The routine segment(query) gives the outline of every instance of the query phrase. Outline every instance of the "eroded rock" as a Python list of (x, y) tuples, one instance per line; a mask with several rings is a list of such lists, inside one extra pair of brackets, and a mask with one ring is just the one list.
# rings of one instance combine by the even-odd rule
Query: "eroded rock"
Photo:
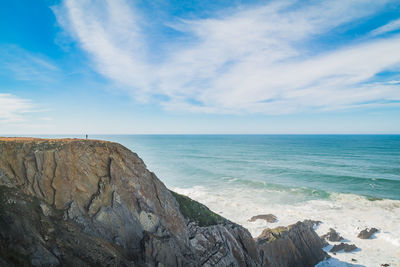
[(277, 221), (277, 217), (275, 215), (271, 214), (261, 214), (263, 215), (258, 215), (254, 216), (249, 219), (249, 222), (253, 222), (259, 219), (264, 220), (270, 223), (273, 223)]
[(340, 244), (334, 245), (330, 250), (330, 252), (334, 252), (332, 253), (338, 252), (342, 250), (345, 252), (349, 252), (353, 251), (357, 249), (357, 246), (353, 244), (341, 243)]
[(319, 226), (322, 222), (317, 220), (312, 220), (306, 219), (308, 220), (304, 220), (303, 223), (310, 227), (314, 229), (315, 228)]
[(262, 233), (256, 240), (261, 252), (262, 262), (262, 266), (313, 266), (320, 261), (329, 257), (322, 249), (325, 245), (319, 236), (314, 231), (311, 223), (296, 222), (298, 223), (285, 227), (278, 227), (273, 229), (267, 228)]
[[(127, 252), (114, 243), (98, 237), (85, 233), (78, 223), (71, 220), (67, 221), (63, 219), (63, 212), (50, 206), (47, 207), (47, 216), (42, 211), (43, 205), (47, 205), (43, 201), (37, 198), (26, 194), (15, 188), (9, 188), (4, 186), (0, 186), (0, 260), (1, 266), (92, 266), (100, 265), (103, 266), (132, 266), (142, 261), (138, 259), (131, 258)], [(12, 203), (8, 199), (13, 199)]]
[(344, 238), (337, 233), (335, 229), (331, 228), (330, 228), (328, 233), (320, 237), (329, 241), (336, 242), (342, 241)]
[(367, 228), (363, 230), (358, 234), (358, 236), (357, 237), (361, 239), (367, 239), (371, 238), (371, 237), (374, 233), (378, 232), (378, 229), (374, 228)]
[[(221, 224), (205, 227), (200, 227), (194, 223), (189, 223), (189, 226), (191, 234), (190, 242), (196, 253), (199, 257), (200, 262), (199, 266), (261, 266), (259, 260), (258, 251), (254, 240), (246, 229), (240, 226), (230, 222), (228, 222), (222, 225)], [(225, 245), (229, 243), (229, 247)]]

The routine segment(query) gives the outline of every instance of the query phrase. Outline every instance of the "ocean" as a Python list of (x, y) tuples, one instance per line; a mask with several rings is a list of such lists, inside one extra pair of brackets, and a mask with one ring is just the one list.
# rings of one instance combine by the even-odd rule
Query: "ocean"
[[(348, 266), (352, 264), (364, 266), (379, 266), (385, 263), (400, 266), (400, 135), (120, 135), (90, 136), (90, 138), (119, 142), (139, 155), (150, 169), (171, 189), (188, 196), (206, 205), (215, 212), (249, 229), (254, 238), (265, 228), (291, 224), (304, 219), (318, 220), (324, 222), (315, 230), (321, 235), (326, 233), (331, 227), (335, 229), (345, 238), (348, 243), (355, 244), (359, 249), (350, 253), (330, 254), (333, 258), (319, 266)], [(366, 227), (375, 227), (380, 230), (372, 239), (364, 240), (357, 238), (357, 234)], [(253, 215), (272, 213), (279, 219), (274, 224), (259, 220), (252, 222), (248, 221)]]

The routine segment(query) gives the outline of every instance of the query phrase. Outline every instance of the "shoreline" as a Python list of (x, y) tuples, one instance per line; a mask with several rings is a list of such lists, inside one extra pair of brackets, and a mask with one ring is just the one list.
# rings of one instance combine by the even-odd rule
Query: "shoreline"
[[(371, 266), (379, 266), (386, 263), (396, 267), (400, 262), (400, 232), (396, 225), (400, 225), (400, 200), (387, 200), (371, 201), (365, 197), (352, 194), (334, 194), (327, 200), (311, 200), (295, 204), (269, 204), (267, 200), (259, 197), (255, 192), (249, 192), (249, 196), (238, 191), (232, 192), (219, 189), (213, 191), (203, 187), (195, 187), (193, 188), (173, 188), (176, 192), (184, 194), (204, 204), (218, 214), (238, 223), (249, 230), (253, 237), (257, 237), (266, 226), (271, 228), (288, 225), (300, 221), (308, 219), (323, 222), (315, 230), (319, 236), (326, 234), (331, 227), (343, 236), (345, 244), (355, 244), (359, 249), (353, 252), (339, 252), (334, 254), (329, 252), (333, 245), (337, 245), (342, 242), (329, 242), (330, 246), (325, 248), (331, 257), (343, 263)], [(375, 227), (380, 230), (370, 239), (361, 239), (356, 237), (362, 229)], [(263, 220), (257, 220), (253, 222), (247, 221), (252, 217), (261, 214), (274, 214), (277, 218), (277, 222), (269, 223)], [(320, 265), (323, 266), (341, 266), (336, 263), (332, 265)]]

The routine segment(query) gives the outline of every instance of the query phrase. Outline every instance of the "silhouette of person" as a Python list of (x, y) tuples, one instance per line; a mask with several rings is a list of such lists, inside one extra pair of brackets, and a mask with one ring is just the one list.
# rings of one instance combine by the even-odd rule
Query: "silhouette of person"
[(86, 133), (86, 139), (88, 139), (88, 135)]

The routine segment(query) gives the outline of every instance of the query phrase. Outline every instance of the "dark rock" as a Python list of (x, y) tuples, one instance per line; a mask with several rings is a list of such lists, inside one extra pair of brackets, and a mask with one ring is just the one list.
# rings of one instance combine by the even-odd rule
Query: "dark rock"
[(356, 248), (358, 247), (353, 244), (339, 243), (341, 244), (335, 245), (331, 248), (330, 252), (338, 252), (342, 250), (344, 250), (344, 252), (350, 252), (356, 250), (354, 249), (358, 249)]
[(262, 215), (258, 215), (251, 217), (252, 218), (247, 221), (252, 222), (253, 222), (259, 219), (265, 220), (266, 221), (270, 223), (273, 223), (277, 221), (277, 217), (275, 215), (271, 214), (264, 214)]
[(198, 261), (200, 266), (260, 266), (258, 252), (255, 241), (247, 230), (240, 226), (230, 222), (228, 222), (222, 225), (215, 225), (207, 227), (200, 227), (193, 223), (189, 223), (189, 226), (191, 234), (190, 245), (194, 248), (195, 254), (199, 256)]
[(388, 264), (384, 263), (386, 264), (381, 264), (381, 266), (388, 267), (386, 266), (390, 266), (390, 264)]
[[(84, 232), (82, 228), (75, 222), (63, 220), (63, 216), (62, 211), (55, 210), (51, 207), (49, 208), (52, 212), (53, 216), (45, 216), (41, 211), (40, 204), (43, 202), (36, 198), (22, 193), (17, 189), (0, 186), (0, 257), (7, 263), (0, 266), (41, 266), (58, 266), (62, 265), (69, 266), (95, 265), (126, 266), (131, 265), (135, 262), (138, 263), (139, 259), (130, 258), (129, 254), (125, 250), (102, 238), (98, 238)], [(49, 238), (46, 240), (42, 239), (45, 235)], [(51, 232), (52, 227), (55, 231)]]
[(353, 262), (357, 262), (357, 260), (353, 258), (350, 260)]
[(374, 228), (367, 228), (363, 230), (358, 234), (358, 236), (357, 237), (361, 239), (369, 239), (374, 233), (378, 232), (378, 229)]
[(330, 228), (328, 233), (320, 237), (329, 241), (336, 242), (342, 241), (344, 238), (337, 233), (333, 228)]
[(187, 222), (189, 235), (190, 244), (194, 250), (194, 252), (198, 257), (197, 261), (201, 263), (200, 266), (239, 266), (245, 263), (249, 266), (259, 266), (259, 259), (258, 250), (255, 242), (248, 230), (214, 213), (206, 206), (187, 197), (171, 191), (178, 203), (181, 212)]
[(262, 266), (313, 266), (320, 261), (330, 257), (321, 248), (325, 246), (323, 242), (313, 229), (309, 223), (298, 222), (298, 223), (285, 227), (279, 227), (272, 229), (268, 228), (264, 230), (260, 236), (256, 238), (257, 243), (261, 252), (262, 262)]
[(307, 219), (309, 220), (305, 220), (302, 222), (312, 228), (314, 228), (318, 226), (323, 222), (315, 220), (311, 220)]

